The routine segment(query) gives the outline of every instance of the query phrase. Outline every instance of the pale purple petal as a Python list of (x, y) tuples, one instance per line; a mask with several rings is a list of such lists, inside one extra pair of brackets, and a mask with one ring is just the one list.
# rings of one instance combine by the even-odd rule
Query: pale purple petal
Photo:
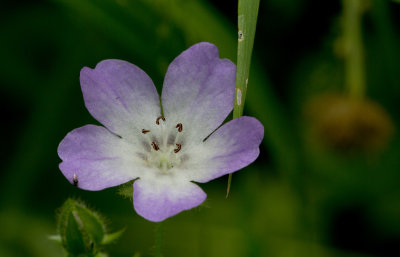
[(169, 176), (161, 175), (154, 180), (139, 179), (134, 182), (134, 188), (133, 201), (134, 207), (137, 213), (146, 219), (155, 222), (159, 222), (180, 212), (186, 210), (193, 208), (201, 204), (206, 199), (206, 195), (201, 188), (192, 182), (180, 180), (180, 181), (175, 180)]
[(209, 43), (200, 43), (191, 47), (178, 56), (170, 65), (166, 74), (162, 94), (162, 103), (165, 117), (170, 120), (172, 124), (182, 123), (187, 136), (191, 138), (190, 140), (200, 142), (220, 125), (232, 110), (234, 98), (235, 78), (236, 67), (229, 59), (220, 59), (217, 47)]
[(66, 178), (74, 185), (74, 174), (76, 174), (77, 183), (76, 186), (88, 190), (98, 190), (122, 184), (136, 178), (140, 175), (140, 165), (135, 163), (136, 153), (133, 147), (117, 136), (113, 134), (103, 127), (92, 125), (87, 125), (76, 129), (67, 134), (58, 147), (58, 154), (63, 162), (59, 164), (60, 169)]
[[(262, 124), (255, 118), (243, 116), (227, 123), (217, 130), (201, 145), (191, 151), (191, 158), (185, 165), (187, 178), (193, 181), (204, 183), (229, 173), (239, 170), (253, 162), (259, 156), (259, 147), (264, 135), (264, 129)], [(184, 169), (181, 173), (185, 174)]]
[(159, 97), (153, 82), (145, 72), (136, 66), (128, 62), (120, 60), (105, 60), (97, 64), (96, 68), (92, 69), (85, 67), (81, 70), (80, 79), (81, 85), (86, 107), (92, 115), (96, 119), (110, 130), (115, 133), (123, 137), (140, 134), (141, 129), (148, 128), (154, 123), (156, 118), (160, 115), (160, 108)]

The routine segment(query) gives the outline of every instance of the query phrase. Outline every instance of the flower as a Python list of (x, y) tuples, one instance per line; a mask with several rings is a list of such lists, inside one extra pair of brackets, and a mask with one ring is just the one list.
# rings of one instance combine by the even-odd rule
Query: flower
[(65, 177), (77, 187), (88, 190), (98, 190), (119, 185), (134, 180), (133, 204), (137, 213), (150, 221), (159, 222), (180, 212), (198, 206), (206, 199), (206, 195), (200, 187), (193, 182), (204, 183), (247, 166), (257, 158), (264, 131), (262, 124), (254, 118), (245, 116), (230, 121), (218, 128), (232, 110), (234, 95), (236, 66), (229, 60), (219, 58), (218, 49), (210, 43), (198, 43), (180, 54), (170, 65), (166, 74), (161, 97), (163, 114), (161, 114), (160, 98), (152, 81), (145, 72), (133, 64), (120, 60), (106, 60), (99, 62), (94, 70), (84, 66), (79, 75), (86, 108), (104, 126), (88, 125), (76, 129), (67, 134), (58, 147), (58, 153), (62, 161), (59, 166)]

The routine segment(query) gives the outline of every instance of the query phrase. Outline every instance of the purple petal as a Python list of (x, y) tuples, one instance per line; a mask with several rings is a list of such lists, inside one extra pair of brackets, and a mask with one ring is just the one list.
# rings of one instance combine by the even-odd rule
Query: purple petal
[(259, 147), (264, 135), (264, 129), (262, 124), (255, 118), (244, 116), (233, 120), (225, 124), (211, 135), (204, 143), (196, 149), (193, 149), (191, 161), (187, 164), (188, 170), (188, 179), (198, 182), (204, 183), (229, 173), (239, 170), (253, 162), (259, 156)]
[(75, 184), (79, 187), (88, 190), (98, 190), (122, 184), (131, 180), (139, 176), (138, 166), (134, 162), (135, 153), (133, 149), (119, 137), (113, 134), (103, 127), (92, 125), (86, 125), (72, 131), (63, 139), (58, 148), (58, 153), (63, 162), (59, 164), (60, 169), (66, 178), (74, 185), (74, 173), (76, 179)]
[(133, 199), (134, 207), (137, 213), (146, 219), (155, 222), (160, 222), (167, 218), (175, 215), (182, 211), (193, 208), (201, 204), (206, 199), (206, 195), (200, 187), (193, 183), (188, 181), (179, 181), (171, 179), (169, 175), (164, 177), (161, 175), (155, 180), (151, 180), (139, 179), (134, 182), (134, 190)]
[(160, 114), (159, 96), (153, 83), (146, 73), (136, 66), (128, 62), (120, 60), (105, 60), (97, 64), (96, 68), (92, 69), (85, 67), (81, 70), (80, 79), (81, 85), (86, 106), (92, 116), (113, 132), (121, 136), (128, 136), (134, 133), (140, 133), (139, 131), (150, 126)]
[(166, 74), (162, 94), (162, 102), (164, 113), (166, 118), (172, 121), (173, 124), (182, 123), (186, 133), (190, 133), (191, 140), (196, 140), (200, 142), (220, 125), (231, 111), (233, 107), (234, 95), (236, 66), (230, 60), (224, 59), (220, 59), (217, 47), (209, 43), (199, 43), (191, 47), (178, 56), (170, 65)]

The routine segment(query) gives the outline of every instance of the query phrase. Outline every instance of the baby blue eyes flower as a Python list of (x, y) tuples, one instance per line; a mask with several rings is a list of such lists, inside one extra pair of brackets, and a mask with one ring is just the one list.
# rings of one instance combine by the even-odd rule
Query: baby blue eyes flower
[(62, 161), (59, 166), (65, 177), (77, 187), (88, 190), (98, 190), (119, 185), (134, 180), (133, 204), (137, 213), (150, 221), (159, 222), (180, 212), (198, 206), (206, 199), (206, 195), (200, 187), (193, 182), (204, 183), (247, 166), (257, 158), (264, 131), (262, 124), (253, 117), (242, 117), (232, 120), (218, 128), (233, 109), (236, 67), (231, 61), (219, 58), (218, 49), (210, 43), (200, 43), (191, 47), (178, 56), (170, 65), (165, 77), (161, 98), (163, 115), (161, 113), (160, 98), (152, 81), (145, 72), (133, 64), (120, 60), (105, 60), (97, 64), (95, 69), (84, 67), (81, 71), (80, 80), (86, 108), (103, 126), (87, 125), (76, 129), (67, 134), (58, 147), (58, 153)]

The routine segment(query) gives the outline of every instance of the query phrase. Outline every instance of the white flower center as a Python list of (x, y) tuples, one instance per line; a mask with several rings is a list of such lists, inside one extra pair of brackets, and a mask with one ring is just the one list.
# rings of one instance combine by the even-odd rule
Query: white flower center
[(161, 150), (155, 151), (154, 150), (149, 154), (148, 163), (149, 164), (153, 167), (159, 168), (161, 171), (165, 171), (165, 172), (176, 166), (180, 164), (181, 162), (180, 158), (173, 152), (173, 147), (168, 147), (164, 148), (165, 147), (161, 148), (159, 149)]
[(144, 143), (146, 146), (146, 152), (143, 156), (145, 161), (147, 165), (157, 169), (163, 174), (169, 174), (171, 169), (181, 164), (187, 157), (181, 152), (182, 146), (182, 142), (180, 142), (180, 136), (183, 129), (182, 123), (176, 124), (174, 131), (167, 131), (165, 125), (165, 119), (162, 115), (156, 119), (156, 124), (160, 129), (162, 131), (156, 131), (162, 133), (152, 133), (152, 131), (148, 129), (142, 129), (142, 133), (146, 140)]

